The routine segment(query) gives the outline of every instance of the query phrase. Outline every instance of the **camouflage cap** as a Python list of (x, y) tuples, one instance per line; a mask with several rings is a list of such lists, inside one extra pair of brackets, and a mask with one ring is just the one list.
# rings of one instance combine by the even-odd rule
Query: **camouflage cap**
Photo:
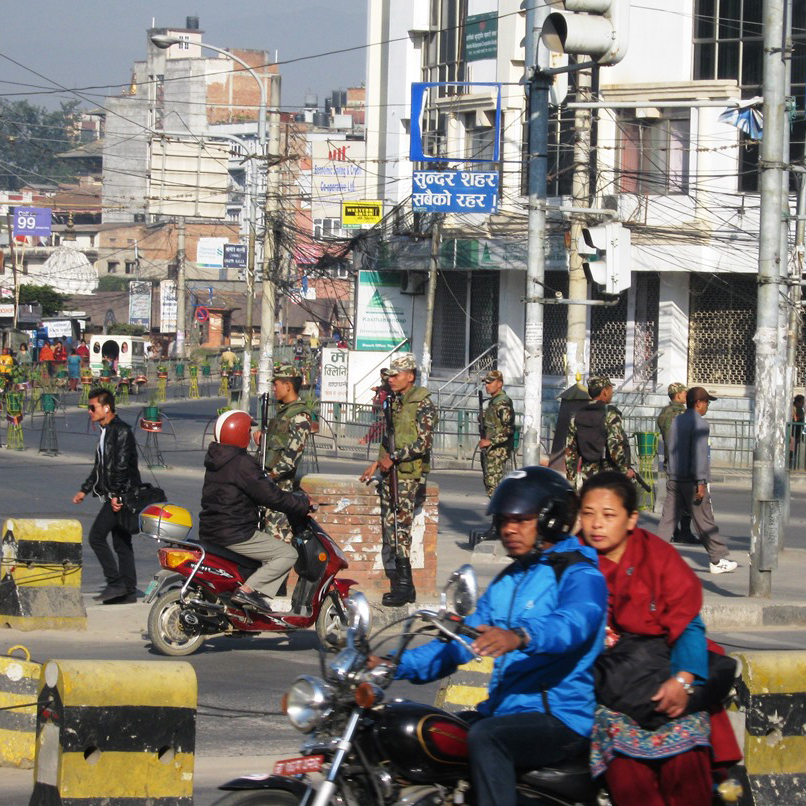
[(299, 368), (287, 363), (275, 364), (273, 373), (272, 380), (284, 380), (294, 378), (302, 377)]
[(388, 372), (389, 376), (395, 375), (404, 370), (411, 371), (416, 371), (417, 367), (416, 360), (414, 354), (410, 352), (398, 354), (391, 363)]
[(503, 382), (503, 375), (501, 371), (495, 370), (491, 370), (482, 378), (482, 382), (486, 384), (491, 382), (498, 381)]
[(678, 382), (674, 382), (668, 385), (668, 395), (671, 400), (678, 394), (682, 392), (686, 392), (687, 388), (685, 384)]
[(600, 375), (589, 376), (587, 384), (589, 396), (592, 398), (598, 397), (602, 390), (613, 386), (612, 382), (609, 377)]

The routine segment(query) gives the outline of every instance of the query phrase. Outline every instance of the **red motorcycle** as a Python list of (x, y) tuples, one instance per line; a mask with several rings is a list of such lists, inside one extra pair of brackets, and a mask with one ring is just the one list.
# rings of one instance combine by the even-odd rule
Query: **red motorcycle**
[(347, 560), (337, 545), (311, 517), (295, 531), (294, 544), (299, 556), (294, 568), (298, 578), (291, 597), (291, 610), (267, 613), (232, 601), (232, 596), (261, 563), (222, 546), (189, 540), (190, 516), (183, 508), (168, 504), (155, 504), (143, 510), (141, 517), (141, 532), (167, 545), (157, 551), (161, 568), (147, 588), (145, 601), (153, 604), (148, 617), (148, 635), (154, 648), (163, 655), (184, 656), (197, 651), (208, 638), (220, 635), (242, 635), (266, 632), (290, 632), (314, 626), (324, 648), (341, 648), (347, 625), (345, 601), (356, 581), (337, 577), (338, 573), (348, 567)]

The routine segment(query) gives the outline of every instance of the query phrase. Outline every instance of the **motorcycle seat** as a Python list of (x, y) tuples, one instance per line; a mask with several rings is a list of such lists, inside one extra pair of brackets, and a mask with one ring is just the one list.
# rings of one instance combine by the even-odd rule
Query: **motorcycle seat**
[(560, 763), (524, 772), (518, 776), (518, 782), (529, 786), (539, 791), (544, 791), (559, 795), (572, 801), (590, 801), (596, 797), (599, 787), (590, 775), (589, 756), (587, 750), (584, 754)]
[(226, 547), (213, 543), (200, 541), (206, 552), (230, 561), (245, 569), (251, 570), (255, 570), (262, 565), (261, 561), (237, 553)]

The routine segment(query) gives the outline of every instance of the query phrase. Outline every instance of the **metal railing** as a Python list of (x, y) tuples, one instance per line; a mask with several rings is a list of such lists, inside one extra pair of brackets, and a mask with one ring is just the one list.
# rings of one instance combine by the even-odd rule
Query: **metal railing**
[[(448, 409), (456, 408), (454, 404), (470, 396), (473, 392), (465, 391), (468, 385), (472, 385), (475, 392), (476, 381), (470, 377), (472, 369), (476, 364), (480, 364), (482, 359), (498, 347), (498, 344), (493, 344), (473, 359), (464, 367), (457, 372), (437, 389), (435, 394), (438, 407)], [(449, 393), (448, 399), (451, 404), (443, 404), (441, 398), (443, 390), (464, 374), (468, 374), (468, 377), (459, 389)]]

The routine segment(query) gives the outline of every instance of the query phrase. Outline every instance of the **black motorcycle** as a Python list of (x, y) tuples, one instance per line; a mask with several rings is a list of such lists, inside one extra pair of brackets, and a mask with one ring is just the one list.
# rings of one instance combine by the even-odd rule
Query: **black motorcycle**
[[(446, 640), (457, 640), (472, 653), (469, 644), (478, 633), (462, 621), (475, 607), (477, 588), (474, 570), (467, 564), (454, 573), (442, 594), (439, 611), (420, 610), (396, 623), (405, 623), (401, 637), (380, 635), (390, 628), (382, 628), (369, 641), (370, 608), (365, 596), (353, 592), (348, 601), (347, 646), (327, 666), (321, 653), (322, 678), (305, 675), (298, 678), (283, 699), (283, 709), (294, 726), (306, 735), (299, 757), (278, 761), (273, 774), (253, 775), (231, 781), (219, 788), (232, 792), (218, 801), (216, 806), (325, 806), (332, 803), (341, 806), (377, 805), (434, 806), (473, 802), (467, 743), (469, 724), (454, 714), (429, 705), (402, 700), (383, 701), (385, 690), (394, 679), (394, 668), (384, 664), (370, 670), (367, 663), (370, 654), (381, 654), (383, 644), (398, 639), (397, 658), (416, 636), (436, 633)], [(582, 806), (609, 802), (589, 775), (588, 754), (565, 763), (521, 773), (518, 783), (519, 796), (527, 802)], [(453, 602), (452, 612), (447, 605), (449, 592)]]

